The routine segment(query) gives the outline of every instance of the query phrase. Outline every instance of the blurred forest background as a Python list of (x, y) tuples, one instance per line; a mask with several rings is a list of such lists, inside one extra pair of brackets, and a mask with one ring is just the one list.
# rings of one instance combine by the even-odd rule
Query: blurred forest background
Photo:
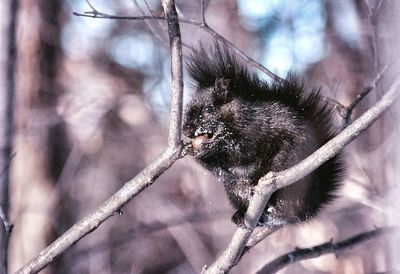
[[(15, 271), (85, 215), (91, 212), (157, 156), (166, 145), (170, 83), (169, 41), (165, 22), (153, 20), (140, 21), (96, 19), (73, 16), (72, 12), (83, 12), (92, 10), (84, 0), (44, 1), (21, 0), (17, 9), (16, 40), (17, 57), (15, 79), (14, 127), (12, 159), (1, 159), (1, 171), (11, 164), (9, 220), (15, 225), (10, 240), (9, 258), (10, 272)], [(205, 0), (207, 24), (249, 55), (283, 78), (291, 70), (306, 78), (308, 86), (321, 87), (323, 94), (347, 106), (359, 91), (368, 86), (385, 65), (391, 65), (376, 88), (356, 108), (356, 117), (375, 103), (384, 93), (399, 73), (400, 5), (399, 1), (346, 0), (334, 1), (312, 0)], [(235, 228), (229, 219), (233, 213), (221, 185), (191, 158), (186, 157), (176, 163), (151, 186), (95, 231), (74, 245), (41, 273), (199, 273), (204, 265), (211, 263), (228, 242)], [(250, 252), (231, 273), (253, 273), (270, 260), (297, 247), (308, 247), (334, 239), (341, 240), (359, 233), (399, 222), (398, 185), (400, 177), (399, 114), (397, 105), (350, 145), (346, 148), (348, 173), (338, 200), (328, 207), (314, 220), (299, 226), (289, 226), (272, 235)], [(346, 251), (336, 258), (333, 254), (291, 265), (279, 273), (370, 273), (400, 269), (396, 239), (380, 238)], [(12, 13), (9, 0), (0, 2), (0, 93), (1, 127), (8, 123), (4, 108), (8, 92), (6, 85), (8, 27)], [(145, 2), (128, 0), (91, 0), (91, 4), (100, 12), (118, 15), (135, 15), (150, 14)], [(213, 43), (213, 37), (200, 28), (189, 24), (181, 24), (185, 57), (198, 42)], [(180, 16), (201, 22), (200, 1), (176, 0)], [(161, 1), (147, 0), (148, 6), (157, 16), (162, 14)], [(191, 81), (185, 78), (185, 100), (190, 99)], [(1, 148), (6, 147), (2, 135)]]

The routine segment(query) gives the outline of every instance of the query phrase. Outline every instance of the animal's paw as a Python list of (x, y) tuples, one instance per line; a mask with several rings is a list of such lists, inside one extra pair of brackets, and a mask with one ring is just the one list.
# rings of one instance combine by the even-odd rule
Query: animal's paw
[(234, 215), (233, 215), (231, 219), (233, 223), (235, 223), (236, 226), (240, 227), (245, 228), (244, 219), (244, 212), (243, 212), (239, 210), (237, 211), (236, 211)]

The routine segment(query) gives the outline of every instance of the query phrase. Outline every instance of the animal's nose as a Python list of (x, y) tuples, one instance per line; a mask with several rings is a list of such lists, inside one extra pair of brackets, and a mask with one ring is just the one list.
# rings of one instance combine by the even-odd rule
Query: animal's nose
[(184, 145), (188, 145), (191, 144), (192, 140), (192, 139), (184, 135), (182, 137), (182, 141)]

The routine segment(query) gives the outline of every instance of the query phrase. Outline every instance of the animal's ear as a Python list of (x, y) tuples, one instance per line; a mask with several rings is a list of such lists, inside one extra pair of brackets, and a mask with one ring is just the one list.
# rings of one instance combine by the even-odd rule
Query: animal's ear
[(230, 80), (228, 79), (220, 78), (215, 80), (214, 89), (215, 95), (225, 101), (226, 100), (229, 98), (229, 90)]

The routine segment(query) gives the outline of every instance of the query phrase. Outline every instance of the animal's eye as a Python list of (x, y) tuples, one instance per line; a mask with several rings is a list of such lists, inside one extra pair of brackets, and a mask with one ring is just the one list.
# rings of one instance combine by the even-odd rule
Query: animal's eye
[(214, 111), (214, 107), (210, 105), (209, 105), (205, 107), (204, 110), (205, 113), (212, 113)]

